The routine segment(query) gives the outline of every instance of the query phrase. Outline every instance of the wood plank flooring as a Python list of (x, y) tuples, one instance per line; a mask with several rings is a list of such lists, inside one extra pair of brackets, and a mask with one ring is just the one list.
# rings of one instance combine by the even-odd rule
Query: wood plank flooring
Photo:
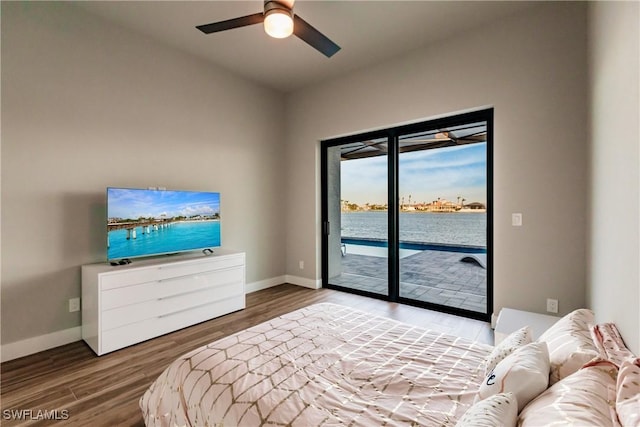
[[(337, 303), (379, 315), (489, 344), (493, 344), (493, 335), (488, 323), (326, 289), (313, 290), (292, 285), (285, 284), (247, 295), (246, 309), (169, 334), (99, 357), (82, 341), (77, 342), (4, 363), (0, 367), (0, 425), (5, 426), (71, 425), (76, 426), (144, 426), (138, 403), (139, 398), (170, 362), (188, 351), (251, 326), (308, 305), (321, 302)], [(56, 415), (64, 420), (36, 420), (39, 411), (57, 411)], [(23, 412), (22, 420), (15, 419), (19, 411), (30, 411), (31, 415)]]

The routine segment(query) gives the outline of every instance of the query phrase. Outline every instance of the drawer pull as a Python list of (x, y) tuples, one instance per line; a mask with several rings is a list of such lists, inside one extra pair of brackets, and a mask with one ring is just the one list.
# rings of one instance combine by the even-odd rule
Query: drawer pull
[(227, 271), (234, 270), (238, 269), (238, 266), (229, 267), (215, 270), (215, 269), (200, 271), (196, 273), (180, 275), (181, 276), (174, 276), (157, 280), (158, 283), (161, 283), (174, 281), (181, 280), (185, 278), (199, 278), (210, 274), (226, 272)]
[[(212, 263), (208, 263), (208, 268), (212, 268), (218, 270), (224, 268), (230, 268), (240, 266), (244, 266), (244, 263), (242, 259), (217, 259)], [(194, 263), (189, 265), (180, 264), (176, 264), (162, 265), (157, 267), (158, 270), (168, 271), (188, 267), (193, 266), (197, 267), (203, 264), (199, 263)]]
[(219, 288), (224, 286), (235, 285), (241, 288), (241, 282), (237, 281), (233, 281), (220, 284), (211, 285), (197, 289), (192, 290), (190, 291), (177, 293), (160, 297), (155, 300), (159, 301), (166, 300), (178, 297), (185, 295), (196, 293), (209, 290), (215, 288)]
[(189, 275), (171, 277), (157, 280), (157, 283), (162, 284), (160, 283), (165, 283), (175, 281), (182, 280), (187, 277), (198, 278), (200, 273)]
[(193, 306), (187, 308), (164, 314), (157, 316), (158, 319), (160, 319), (168, 317), (179, 314), (185, 312), (212, 304), (215, 301), (211, 301), (209, 302)]

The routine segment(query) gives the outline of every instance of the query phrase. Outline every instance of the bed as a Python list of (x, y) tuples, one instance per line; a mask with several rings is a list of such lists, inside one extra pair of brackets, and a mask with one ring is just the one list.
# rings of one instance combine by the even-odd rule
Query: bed
[(484, 374), (482, 363), (491, 350), (490, 346), (412, 326), (338, 305), (322, 303), (295, 311), (220, 340), (182, 356), (166, 370), (143, 396), (141, 404), (146, 425), (178, 426), (189, 425), (223, 425), (227, 426), (268, 424), (300, 426), (341, 425), (455, 425), (457, 419), (471, 405)]
[(322, 303), (294, 311), (199, 348), (172, 362), (139, 400), (146, 426), (383, 426), (491, 426), (581, 425), (580, 421), (606, 426), (640, 426), (640, 385), (640, 360), (625, 348), (614, 327), (607, 324), (593, 331), (593, 314), (587, 310), (579, 310), (566, 316), (536, 341), (532, 341), (530, 328), (524, 327), (494, 347), (399, 322), (335, 304)]

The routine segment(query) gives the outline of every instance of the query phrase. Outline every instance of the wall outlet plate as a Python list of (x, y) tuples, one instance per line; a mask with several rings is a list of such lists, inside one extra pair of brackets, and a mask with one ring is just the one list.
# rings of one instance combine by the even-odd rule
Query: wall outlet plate
[(522, 224), (523, 218), (522, 213), (512, 213), (512, 226), (522, 226)]
[(73, 298), (69, 299), (69, 312), (76, 312), (80, 311), (80, 298)]
[(547, 312), (556, 313), (558, 313), (558, 300), (556, 299), (547, 299)]

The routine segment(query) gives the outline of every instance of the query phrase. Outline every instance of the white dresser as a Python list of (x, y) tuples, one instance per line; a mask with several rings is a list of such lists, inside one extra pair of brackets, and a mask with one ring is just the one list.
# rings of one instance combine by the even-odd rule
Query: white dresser
[(219, 249), (212, 255), (182, 256), (148, 260), (135, 260), (132, 264), (115, 266), (105, 263), (82, 265), (82, 337), (96, 354), (100, 355), (201, 322), (245, 308), (245, 253), (223, 251)]

